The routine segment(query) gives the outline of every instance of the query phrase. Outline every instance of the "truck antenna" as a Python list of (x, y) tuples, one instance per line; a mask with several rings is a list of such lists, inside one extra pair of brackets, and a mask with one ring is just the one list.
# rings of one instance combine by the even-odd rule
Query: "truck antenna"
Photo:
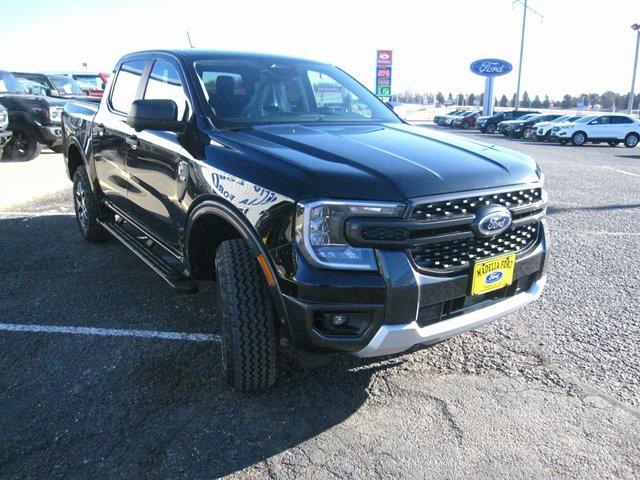
[(190, 36), (189, 31), (186, 31), (186, 33), (188, 41), (190, 48), (194, 49), (194, 44), (193, 46)]

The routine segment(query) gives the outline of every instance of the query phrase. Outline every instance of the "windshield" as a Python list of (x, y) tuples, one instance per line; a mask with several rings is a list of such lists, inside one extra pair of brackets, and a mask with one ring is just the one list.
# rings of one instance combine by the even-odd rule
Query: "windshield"
[(525, 121), (537, 116), (536, 114), (526, 114), (528, 115), (524, 115), (518, 118), (518, 121)]
[(591, 116), (588, 116), (582, 117), (576, 120), (574, 123), (587, 123), (592, 120), (598, 117), (594, 115)]
[(570, 116), (566, 115), (562, 116), (561, 116), (551, 121), (552, 123), (556, 123), (565, 121), (569, 121), (570, 120)]
[(62, 95), (83, 95), (83, 92), (77, 82), (73, 78), (64, 76), (55, 76), (50, 78), (55, 86), (56, 90)]
[(22, 86), (14, 76), (8, 72), (4, 72), (0, 71), (0, 93), (8, 93), (25, 94), (26, 92)]
[(211, 114), (217, 119), (229, 126), (243, 126), (253, 124), (305, 122), (399, 122), (398, 118), (377, 98), (347, 74), (333, 66), (290, 60), (276, 61), (259, 58), (240, 58), (199, 61), (194, 65)]
[(104, 83), (99, 75), (95, 74), (72, 74), (73, 77), (80, 87), (80, 88), (88, 90), (103, 90), (105, 87)]

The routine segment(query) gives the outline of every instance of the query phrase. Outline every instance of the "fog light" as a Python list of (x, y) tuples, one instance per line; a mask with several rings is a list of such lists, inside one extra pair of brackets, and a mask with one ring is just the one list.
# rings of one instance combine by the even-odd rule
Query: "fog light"
[(331, 315), (331, 322), (334, 327), (338, 327), (342, 326), (346, 324), (348, 320), (346, 315), (340, 314), (335, 314)]
[(325, 334), (332, 335), (361, 335), (366, 330), (373, 320), (373, 315), (369, 312), (316, 312), (314, 320), (314, 325), (315, 329)]

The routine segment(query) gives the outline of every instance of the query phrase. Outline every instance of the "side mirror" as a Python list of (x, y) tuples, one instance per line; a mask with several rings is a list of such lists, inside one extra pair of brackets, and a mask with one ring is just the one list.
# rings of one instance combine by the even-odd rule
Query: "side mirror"
[(186, 122), (177, 120), (178, 108), (174, 101), (166, 99), (150, 99), (146, 100), (135, 100), (132, 104), (127, 119), (127, 124), (137, 131), (148, 130), (152, 130), (169, 131), (182, 133), (186, 126)]
[(57, 97), (59, 96), (57, 91), (49, 88), (48, 88), (46, 89), (45, 90), (45, 95), (48, 96), (53, 97)]

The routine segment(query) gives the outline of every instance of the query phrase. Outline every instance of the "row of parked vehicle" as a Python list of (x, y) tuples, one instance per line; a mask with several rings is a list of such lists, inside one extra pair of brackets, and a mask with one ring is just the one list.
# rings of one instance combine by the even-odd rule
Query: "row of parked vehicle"
[(109, 75), (102, 73), (78, 72), (46, 73), (12, 72), (0, 70), (0, 159), (15, 161), (28, 161), (38, 156), (43, 145), (57, 152), (61, 152), (62, 140), (61, 115), (64, 106), (69, 99), (83, 98), (91, 101), (100, 102)]
[(496, 113), (492, 116), (480, 116), (479, 112), (468, 110), (457, 110), (446, 115), (437, 116), (433, 119), (437, 125), (448, 126), (454, 128), (478, 128), (481, 132), (491, 134), (496, 133), (515, 138), (522, 138), (527, 140), (550, 141), (579, 146), (589, 143), (598, 144), (607, 142), (610, 146), (616, 146), (622, 143), (629, 148), (635, 147), (640, 140), (640, 119), (629, 115), (614, 113), (595, 114), (591, 113), (569, 114), (543, 114), (537, 111), (523, 110), (516, 110)]

